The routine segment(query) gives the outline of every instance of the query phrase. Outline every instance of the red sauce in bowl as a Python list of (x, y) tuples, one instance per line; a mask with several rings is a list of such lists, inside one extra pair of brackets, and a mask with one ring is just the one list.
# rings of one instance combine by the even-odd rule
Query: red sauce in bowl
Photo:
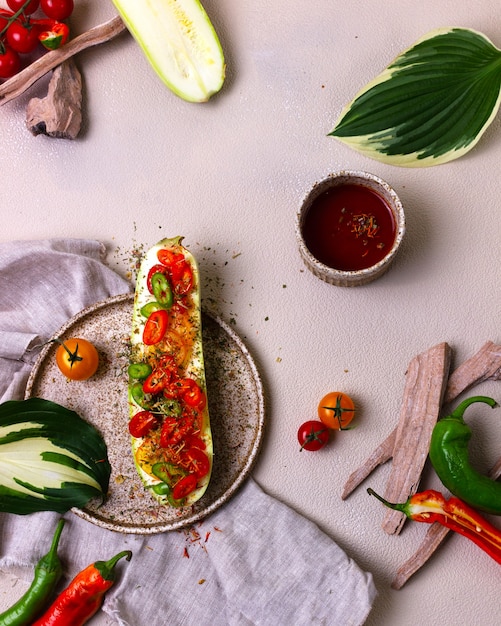
[(302, 231), (304, 242), (311, 253), (318, 261), (331, 268), (344, 271), (354, 271), (368, 268), (382, 260), (390, 251), (396, 236), (396, 224), (392, 211), (384, 199), (374, 191), (362, 185), (352, 184), (340, 184), (324, 191), (314, 200), (303, 218)]

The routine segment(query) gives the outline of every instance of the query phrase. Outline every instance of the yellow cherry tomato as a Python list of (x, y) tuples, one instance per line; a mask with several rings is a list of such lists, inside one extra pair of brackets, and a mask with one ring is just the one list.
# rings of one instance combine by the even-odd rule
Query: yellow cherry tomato
[(99, 363), (99, 355), (97, 350), (93, 344), (86, 340), (81, 338), (72, 338), (62, 341), (58, 341), (60, 344), (56, 352), (56, 363), (63, 375), (72, 380), (86, 380), (92, 376), (97, 370)]
[(335, 430), (342, 430), (346, 429), (355, 416), (355, 406), (351, 397), (345, 393), (336, 391), (326, 394), (321, 400), (318, 406), (318, 415), (320, 420), (328, 427)]

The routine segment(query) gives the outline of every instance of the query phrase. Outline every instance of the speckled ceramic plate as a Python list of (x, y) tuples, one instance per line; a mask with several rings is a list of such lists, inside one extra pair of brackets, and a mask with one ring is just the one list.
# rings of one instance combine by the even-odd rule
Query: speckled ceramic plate
[(93, 342), (100, 352), (101, 362), (95, 376), (88, 382), (69, 381), (61, 375), (55, 363), (56, 344), (49, 344), (43, 348), (28, 381), (26, 397), (40, 397), (54, 401), (75, 411), (99, 430), (107, 443), (112, 472), (108, 497), (103, 505), (92, 501), (83, 509), (72, 509), (76, 515), (101, 527), (123, 533), (152, 534), (184, 527), (204, 518), (229, 500), (248, 475), (256, 458), (262, 440), (265, 415), (262, 383), (254, 361), (240, 338), (222, 321), (205, 313), (202, 318), (205, 366), (211, 424), (214, 442), (214, 461), (211, 481), (205, 495), (194, 505), (181, 509), (160, 506), (144, 489), (133, 462), (127, 425), (129, 417), (127, 397), (127, 371), (129, 355), (129, 336), (134, 295), (127, 294), (106, 300), (82, 311), (61, 328), (55, 337), (81, 336)]

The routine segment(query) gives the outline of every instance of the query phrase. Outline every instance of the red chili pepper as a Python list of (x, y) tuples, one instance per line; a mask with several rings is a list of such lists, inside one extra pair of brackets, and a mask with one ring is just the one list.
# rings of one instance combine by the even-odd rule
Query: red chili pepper
[(44, 47), (49, 50), (54, 50), (59, 48), (66, 43), (69, 37), (69, 27), (65, 23), (55, 22), (48, 31), (41, 32), (38, 38)]
[(103, 602), (106, 591), (113, 586), (115, 579), (115, 567), (118, 561), (124, 557), (129, 561), (132, 556), (132, 551), (123, 551), (107, 561), (98, 561), (90, 565), (78, 574), (41, 617), (32, 624), (32, 626), (82, 626), (99, 610)]
[(501, 564), (501, 530), (495, 527), (476, 511), (454, 496), (447, 500), (440, 492), (433, 490), (427, 490), (413, 495), (404, 503), (395, 504), (387, 501), (369, 488), (367, 492), (381, 501), (385, 506), (402, 512), (410, 519), (421, 522), (430, 523), (437, 522), (471, 540), (496, 561)]

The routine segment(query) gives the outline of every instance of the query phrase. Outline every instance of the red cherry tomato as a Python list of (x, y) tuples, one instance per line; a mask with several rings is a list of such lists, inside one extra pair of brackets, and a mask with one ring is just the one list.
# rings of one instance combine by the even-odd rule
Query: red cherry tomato
[(154, 345), (160, 342), (164, 336), (168, 325), (168, 315), (167, 310), (162, 309), (153, 311), (147, 320), (143, 332), (143, 342), (147, 345)]
[(67, 19), (72, 13), (74, 8), (74, 4), (73, 0), (40, 0), (40, 7), (47, 17), (60, 21)]
[(149, 411), (141, 411), (133, 416), (129, 423), (129, 431), (132, 436), (138, 438), (144, 437), (146, 435), (158, 424), (157, 417)]
[(317, 451), (325, 446), (329, 439), (329, 430), (322, 422), (315, 420), (309, 420), (301, 425), (298, 430), (297, 437), (301, 446), (300, 450)]
[(152, 266), (148, 273), (147, 280), (147, 285), (149, 292), (153, 294), (152, 278), (155, 273), (161, 273), (168, 276), (169, 272), (167, 267), (163, 265), (159, 264)]
[(183, 452), (183, 467), (186, 463), (189, 472), (195, 475), (197, 479), (201, 479), (209, 473), (210, 467), (210, 462), (208, 456), (201, 450), (197, 448), (191, 448)]
[(10, 78), (17, 74), (20, 68), (21, 64), (20, 58), (17, 52), (8, 46), (4, 44), (4, 49), (3, 53), (0, 53), (0, 78)]
[(192, 420), (184, 418), (178, 418), (167, 416), (164, 419), (161, 431), (160, 442), (160, 446), (164, 448), (178, 444), (192, 430), (193, 424)]
[(11, 48), (18, 53), (27, 54), (35, 50), (39, 43), (38, 36), (39, 32), (37, 28), (28, 23), (16, 20), (10, 24), (6, 32), (6, 41)]
[(178, 481), (174, 487), (172, 491), (172, 497), (176, 500), (180, 500), (184, 498), (196, 489), (197, 483), (197, 479), (195, 475), (189, 474)]
[(183, 380), (182, 385), (183, 389), (182, 394), (182, 398), (187, 405), (191, 407), (202, 411), (206, 404), (206, 397), (204, 393), (195, 380), (187, 378), (188, 379)]
[[(26, 1), (27, 0), (7, 0), (7, 4), (11, 10), (15, 13), (22, 8)], [(40, 0), (31, 0), (28, 5), (24, 9), (24, 14), (29, 15), (33, 13), (38, 9), (40, 4)]]

